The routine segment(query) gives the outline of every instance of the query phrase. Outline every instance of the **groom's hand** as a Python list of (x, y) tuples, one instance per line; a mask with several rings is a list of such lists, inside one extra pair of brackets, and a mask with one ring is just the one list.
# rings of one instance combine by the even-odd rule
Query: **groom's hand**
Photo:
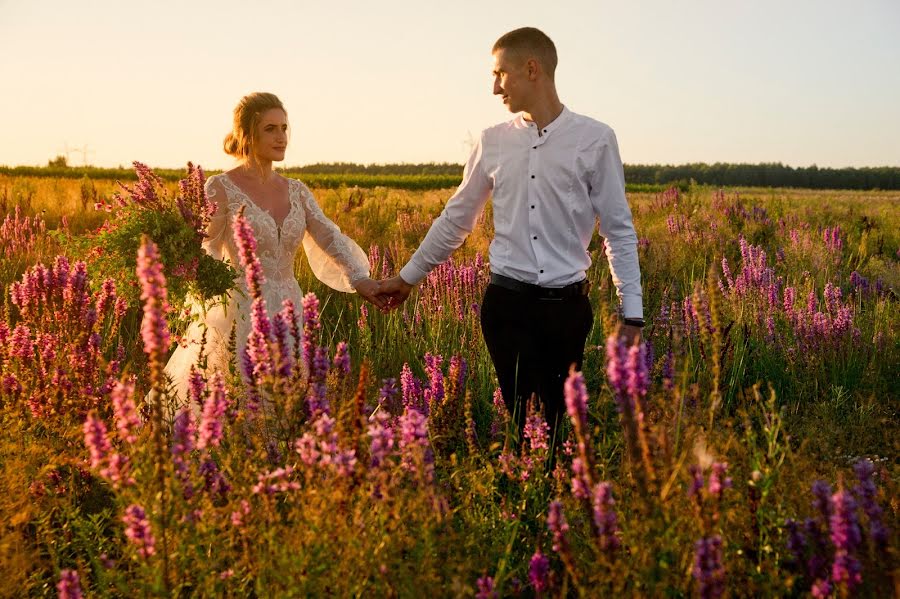
[(407, 283), (398, 275), (397, 276), (384, 280), (380, 282), (380, 292), (386, 303), (388, 309), (396, 309), (408, 298), (414, 286)]
[(358, 294), (366, 300), (375, 305), (378, 309), (383, 311), (387, 309), (388, 305), (388, 296), (385, 295), (381, 286), (381, 282), (367, 278), (357, 280), (353, 285)]

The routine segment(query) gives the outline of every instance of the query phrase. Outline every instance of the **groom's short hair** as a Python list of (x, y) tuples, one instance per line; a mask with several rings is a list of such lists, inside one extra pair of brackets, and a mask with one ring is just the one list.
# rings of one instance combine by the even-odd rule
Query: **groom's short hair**
[(500, 37), (493, 46), (492, 54), (502, 49), (515, 55), (516, 59), (523, 62), (532, 57), (536, 58), (552, 81), (553, 80), (557, 63), (557, 53), (555, 45), (549, 37), (537, 28), (529, 27), (524, 27), (509, 32)]

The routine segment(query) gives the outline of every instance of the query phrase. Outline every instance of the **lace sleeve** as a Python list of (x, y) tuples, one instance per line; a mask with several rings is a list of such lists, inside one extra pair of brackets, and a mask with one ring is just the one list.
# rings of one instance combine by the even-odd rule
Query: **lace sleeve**
[(368, 256), (357, 243), (342, 233), (338, 226), (326, 217), (306, 186), (300, 183), (300, 200), (306, 216), (306, 231), (302, 242), (311, 269), (318, 279), (333, 289), (345, 292), (354, 292), (353, 283), (369, 276), (369, 265)]
[(215, 213), (210, 220), (207, 230), (207, 236), (202, 243), (203, 249), (215, 259), (222, 260), (224, 256), (224, 246), (227, 236), (228, 205), (224, 189), (219, 181), (214, 176), (207, 179), (205, 186), (207, 197), (216, 207)]

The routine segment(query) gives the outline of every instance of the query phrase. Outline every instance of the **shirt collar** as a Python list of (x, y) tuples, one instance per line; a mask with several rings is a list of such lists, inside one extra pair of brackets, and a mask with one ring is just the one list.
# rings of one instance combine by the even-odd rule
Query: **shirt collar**
[[(564, 124), (570, 115), (571, 113), (564, 104), (563, 108), (559, 115), (550, 123), (543, 128), (541, 135), (547, 135)], [(529, 121), (524, 118), (524, 113), (519, 113), (514, 120), (515, 126), (518, 128), (532, 128), (536, 130), (536, 125), (533, 121)]]

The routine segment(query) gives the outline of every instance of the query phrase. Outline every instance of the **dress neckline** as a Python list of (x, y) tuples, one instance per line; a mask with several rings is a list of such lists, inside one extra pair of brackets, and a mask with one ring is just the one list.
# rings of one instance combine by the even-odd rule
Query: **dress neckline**
[(294, 208), (294, 202), (292, 196), (292, 179), (288, 179), (288, 198), (289, 208), (288, 212), (282, 220), (281, 224), (277, 223), (273, 215), (267, 210), (263, 208), (254, 201), (249, 194), (242, 189), (230, 176), (227, 172), (221, 173), (231, 186), (245, 198), (247, 202), (259, 211), (269, 217), (272, 223), (280, 233), (286, 221), (292, 215)]

